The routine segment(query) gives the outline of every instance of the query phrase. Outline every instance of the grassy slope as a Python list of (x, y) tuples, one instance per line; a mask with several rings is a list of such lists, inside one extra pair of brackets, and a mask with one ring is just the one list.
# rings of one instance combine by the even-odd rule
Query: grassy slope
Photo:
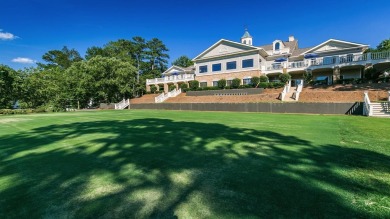
[(383, 218), (390, 216), (390, 141), (387, 137), (390, 129), (389, 119), (343, 116), (292, 115), (217, 112), (135, 111), (102, 111), (89, 112), (4, 116), (0, 117), (0, 218), (73, 217), (132, 218), (175, 218), (238, 218), (284, 218)]

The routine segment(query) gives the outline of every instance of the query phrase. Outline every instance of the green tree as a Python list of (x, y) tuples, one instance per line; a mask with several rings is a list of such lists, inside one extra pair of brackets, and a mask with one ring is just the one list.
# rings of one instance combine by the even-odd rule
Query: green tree
[(279, 75), (279, 79), (282, 83), (286, 83), (291, 79), (291, 75), (287, 73), (283, 73)]
[(237, 78), (235, 78), (232, 80), (231, 87), (236, 89), (237, 87), (238, 89), (241, 83), (241, 79)]
[(390, 50), (390, 37), (389, 39), (385, 40), (382, 41), (377, 47), (377, 51), (385, 51)]
[(72, 63), (77, 62), (83, 60), (80, 55), (78, 51), (74, 49), (69, 50), (65, 45), (61, 50), (51, 50), (45, 53), (41, 58), (49, 64), (46, 64), (38, 63), (39, 66), (46, 68), (56, 67), (57, 66), (63, 69), (65, 69), (69, 68), (72, 64)]
[(188, 67), (193, 65), (194, 64), (192, 60), (187, 57), (188, 56), (182, 55), (184, 56), (181, 56), (174, 61), (173, 60), (172, 65), (174, 65), (182, 67)]
[(387, 51), (390, 50), (390, 38), (384, 40), (380, 43), (378, 45), (376, 48), (368, 48), (368, 49), (364, 51), (364, 53), (375, 52)]
[(218, 80), (217, 84), (218, 88), (223, 89), (226, 87), (226, 83), (227, 84), (225, 79), (221, 79), (219, 80)]
[(88, 60), (99, 55), (100, 56), (107, 57), (111, 56), (110, 55), (107, 50), (106, 50), (103, 48), (95, 46), (88, 48), (86, 52), (85, 59)]
[(189, 81), (189, 88), (192, 90), (196, 90), (199, 86), (199, 81), (195, 80), (191, 81)]
[(144, 38), (137, 36), (132, 38), (134, 39), (131, 41), (132, 47), (132, 51), (131, 53), (133, 57), (136, 61), (137, 75), (137, 83), (139, 83), (140, 79), (141, 67), (142, 63), (146, 56), (146, 52), (145, 50), (147, 46), (147, 45)]
[(87, 94), (94, 95), (89, 97), (95, 100), (95, 102), (107, 102), (111, 103), (120, 101), (124, 98), (128, 98), (132, 96), (136, 88), (135, 83), (136, 73), (137, 75), (136, 69), (131, 63), (121, 60), (117, 58), (110, 58), (106, 57), (96, 56), (87, 61), (81, 65), (75, 66), (75, 71), (78, 71), (82, 74), (91, 76), (85, 76), (85, 80), (90, 80), (90, 82), (84, 82), (89, 84), (89, 90), (84, 92)]
[(156, 67), (162, 72), (166, 70), (168, 62), (169, 56), (166, 52), (170, 51), (168, 49), (162, 41), (156, 38), (152, 39), (146, 43), (146, 47), (147, 49), (145, 53), (146, 53), (146, 57), (150, 66), (150, 70), (154, 70)]
[(269, 78), (265, 75), (261, 75), (259, 79), (260, 79), (260, 82), (269, 82)]
[(24, 75), (25, 75), (25, 79), (22, 88), (22, 94), (20, 98), (21, 103), (26, 107), (31, 108), (36, 108), (42, 106), (56, 105), (56, 106), (60, 105), (58, 103), (64, 93), (64, 89), (62, 87), (64, 83), (63, 76), (64, 71), (59, 67), (53, 67), (46, 69), (39, 67), (22, 70)]
[(257, 76), (251, 78), (251, 83), (253, 87), (257, 87), (259, 85), (260, 81), (260, 77), (255, 77)]
[(0, 65), (0, 109), (3, 108), (10, 108), (14, 102), (18, 99), (21, 93), (21, 87), (23, 80), (22, 76), (20, 73), (9, 67), (4, 65)]

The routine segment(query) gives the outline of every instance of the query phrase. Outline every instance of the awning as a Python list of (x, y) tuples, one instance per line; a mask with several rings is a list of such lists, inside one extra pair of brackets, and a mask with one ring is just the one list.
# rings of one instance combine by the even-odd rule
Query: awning
[(308, 53), (310, 54), (305, 54), (304, 57), (305, 58), (307, 59), (314, 58), (318, 57), (318, 55), (314, 53)]
[(278, 58), (273, 61), (275, 62), (283, 62), (288, 60), (285, 58)]

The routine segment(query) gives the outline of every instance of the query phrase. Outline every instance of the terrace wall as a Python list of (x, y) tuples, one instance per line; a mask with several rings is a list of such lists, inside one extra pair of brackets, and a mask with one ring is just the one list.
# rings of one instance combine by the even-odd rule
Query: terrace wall
[(205, 111), (223, 111), (246, 112), (255, 112), (278, 113), (294, 113), (317, 114), (339, 114), (358, 115), (362, 115), (363, 111), (363, 102), (345, 103), (276, 103), (266, 103), (260, 102), (258, 103), (179, 103), (137, 104), (132, 104), (129, 109), (148, 109), (171, 110), (182, 110)]

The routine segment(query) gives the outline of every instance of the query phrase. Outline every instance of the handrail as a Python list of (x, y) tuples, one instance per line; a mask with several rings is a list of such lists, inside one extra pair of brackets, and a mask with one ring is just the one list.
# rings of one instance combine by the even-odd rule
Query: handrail
[(167, 82), (180, 82), (185, 81), (194, 80), (195, 78), (194, 74), (184, 74), (180, 75), (175, 75), (167, 76), (163, 78), (146, 79), (146, 83), (149, 84), (155, 84)]
[(284, 87), (282, 92), (280, 94), (280, 100), (283, 101), (286, 95), (289, 91), (291, 87), (291, 79)]
[(390, 91), (388, 91), (388, 101), (390, 105)]
[(301, 82), (302, 83), (298, 84), (297, 89), (294, 93), (294, 98), (297, 102), (299, 100), (299, 96), (301, 91), (302, 91), (303, 87), (303, 83)]
[(373, 112), (372, 106), (369, 98), (368, 93), (366, 90), (364, 93), (364, 98), (363, 111), (363, 115), (370, 116), (372, 116)]
[(179, 89), (175, 89), (165, 94), (165, 93), (160, 94), (159, 96), (155, 97), (155, 103), (159, 103), (163, 102), (170, 97), (175, 97), (179, 95), (182, 91), (181, 92), (181, 88)]
[(130, 105), (130, 100), (128, 99), (124, 99), (120, 102), (115, 104), (115, 109), (123, 109)]
[(160, 96), (155, 97), (155, 103), (159, 103), (164, 102), (167, 98), (168, 100), (168, 94), (163, 93), (159, 95)]
[[(353, 63), (361, 62), (365, 63), (369, 63), (373, 60), (379, 61), (380, 60), (390, 60), (390, 51), (384, 51), (380, 52), (374, 52), (362, 54), (347, 54), (331, 56), (327, 56), (308, 59), (304, 59), (303, 61), (295, 61), (287, 62), (287, 68), (290, 69), (304, 68), (312, 66), (320, 66), (333, 65)], [(264, 71), (274, 71), (284, 69), (282, 64), (269, 63), (269, 62), (264, 65)]]

